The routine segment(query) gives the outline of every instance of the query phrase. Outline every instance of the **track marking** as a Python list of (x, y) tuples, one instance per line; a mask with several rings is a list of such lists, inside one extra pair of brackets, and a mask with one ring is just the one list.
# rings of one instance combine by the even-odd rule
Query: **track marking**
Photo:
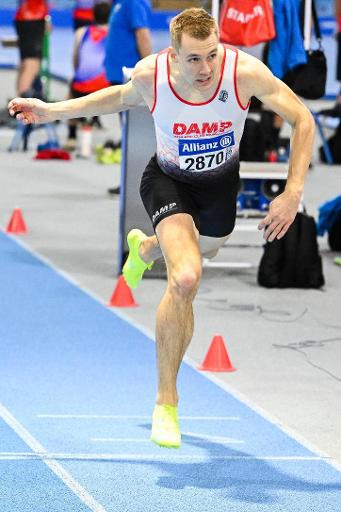
[[(27, 453), (25, 452), (0, 452), (0, 460), (42, 460), (49, 466), (56, 460), (64, 460), (85, 461), (89, 460), (94, 461), (98, 460), (109, 461), (167, 461), (171, 460), (188, 461), (198, 461), (209, 462), (213, 460), (234, 460), (285, 461), (289, 462), (306, 461), (318, 461), (325, 460), (325, 458), (316, 456), (267, 456), (239, 455), (223, 456), (199, 455), (180, 455), (170, 452), (164, 455), (145, 454), (105, 453), (50, 453), (42, 451), (42, 452)], [(98, 503), (96, 508), (91, 508), (89, 503), (85, 503), (93, 510), (100, 511), (105, 511)], [(89, 498), (94, 501), (92, 497)]]
[[(137, 420), (151, 420), (151, 416), (137, 415), (108, 415), (74, 414), (37, 414), (37, 418), (48, 419), (103, 419), (124, 420), (128, 420), (132, 419)], [(205, 416), (179, 416), (179, 420), (211, 421), (238, 421), (241, 419), (239, 417), (219, 416), (215, 417)]]
[[(209, 441), (213, 443), (215, 442), (221, 444), (244, 444), (244, 441), (236, 439), (219, 436), (197, 434), (193, 433), (186, 432), (182, 432), (182, 436), (189, 436), (190, 438), (183, 441), (187, 444), (188, 443), (192, 444), (201, 443), (204, 441)], [(90, 441), (94, 442), (105, 443), (103, 442), (114, 443), (150, 443), (150, 438), (91, 438)]]
[[(183, 435), (195, 438), (194, 439), (190, 439), (191, 442), (202, 442), (203, 440), (207, 440), (213, 442), (217, 442), (222, 444), (226, 443), (231, 444), (244, 444), (245, 442), (246, 441), (237, 439), (231, 438), (229, 438), (224, 436), (204, 434), (198, 434), (194, 432), (182, 431), (182, 435)], [(195, 440), (198, 439), (198, 441)], [(186, 442), (188, 441), (187, 439)]]
[[(0, 416), (7, 425), (32, 449), (33, 453), (21, 454), (10, 453), (6, 456), (24, 456), (25, 460), (27, 458), (42, 460), (52, 471), (78, 498), (94, 512), (107, 512), (60, 464), (54, 460), (58, 457), (51, 457), (46, 450), (28, 431), (8, 410), (7, 408), (0, 403)], [(1, 460), (5, 454), (1, 454)]]

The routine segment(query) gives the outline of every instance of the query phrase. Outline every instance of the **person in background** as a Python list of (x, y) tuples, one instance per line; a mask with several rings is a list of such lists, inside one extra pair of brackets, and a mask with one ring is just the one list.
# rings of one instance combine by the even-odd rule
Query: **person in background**
[[(139, 60), (146, 57), (152, 53), (152, 45), (150, 29), (151, 7), (150, 0), (115, 0), (113, 4), (109, 22), (109, 31), (106, 46), (106, 50), (104, 64), (107, 78), (112, 85), (121, 85), (124, 81), (122, 69), (124, 65), (129, 68), (133, 68)], [(108, 192), (114, 194), (119, 193), (119, 188), (110, 188)]]
[(104, 64), (105, 66), (107, 79), (113, 84), (123, 84), (123, 79), (122, 66), (134, 67), (139, 60), (151, 54), (152, 48), (150, 29), (151, 8), (149, 0), (118, 0), (113, 3), (112, 11), (109, 22), (109, 27)]
[(17, 80), (17, 94), (23, 97), (28, 97), (34, 95), (32, 86), (39, 73), (43, 52), (43, 45), (45, 26), (45, 19), (48, 14), (48, 4), (47, 0), (19, 0), (17, 9), (15, 15), (15, 26), (18, 38), (18, 45), (20, 53), (20, 62)]
[[(93, 9), (92, 8), (94, 23), (89, 26), (85, 26), (76, 30), (75, 36), (73, 56), (74, 75), (70, 89), (70, 98), (78, 98), (101, 89), (110, 85), (106, 77), (103, 63), (105, 54), (105, 48), (108, 30), (108, 21), (110, 13), (111, 4), (104, 0), (95, 2)], [(77, 134), (77, 120), (69, 120), (69, 130), (68, 139), (64, 148), (68, 150), (72, 150), (76, 148)], [(98, 124), (98, 119), (93, 119), (90, 123), (97, 122)]]

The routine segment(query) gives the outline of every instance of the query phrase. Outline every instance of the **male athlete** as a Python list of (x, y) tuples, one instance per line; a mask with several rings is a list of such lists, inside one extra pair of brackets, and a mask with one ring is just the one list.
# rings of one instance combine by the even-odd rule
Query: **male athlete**
[(177, 413), (178, 395), (176, 385), (178, 370), (193, 333), (193, 318), (192, 303), (198, 288), (202, 271), (202, 256), (213, 257), (234, 229), (239, 175), (238, 150), (250, 99), (255, 96), (292, 125), (291, 155), (286, 190), (271, 202), (268, 213), (258, 226), (264, 230), (264, 238), (270, 241), (284, 237), (297, 212), (311, 155), (314, 133), (314, 122), (308, 110), (287, 86), (273, 76), (267, 67), (255, 58), (235, 49), (219, 44), (218, 28), (214, 20), (204, 9), (191, 8), (174, 17), (170, 26), (172, 47), (159, 54), (146, 57), (135, 66), (131, 80), (127, 84), (110, 87), (81, 98), (50, 104), (34, 99), (16, 98), (9, 103), (9, 112), (25, 123), (49, 122), (82, 116), (88, 117), (122, 111), (144, 103), (153, 114), (157, 141), (157, 153), (151, 159), (142, 177), (141, 186), (141, 198), (153, 224), (155, 235), (148, 237), (138, 230), (132, 230), (128, 235), (129, 255), (123, 271), (127, 283), (133, 288), (137, 286), (145, 270), (151, 267), (155, 258), (162, 254), (166, 262), (168, 278), (167, 287), (157, 311), (156, 334), (158, 369), (158, 387), (153, 419), (151, 439), (160, 446), (178, 448), (181, 442)]

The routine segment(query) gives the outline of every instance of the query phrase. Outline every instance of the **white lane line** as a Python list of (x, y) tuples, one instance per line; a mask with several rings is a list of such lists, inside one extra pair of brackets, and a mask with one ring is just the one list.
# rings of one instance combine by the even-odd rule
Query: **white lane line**
[[(187, 444), (188, 443), (192, 444), (201, 443), (205, 441), (215, 442), (221, 444), (243, 444), (244, 441), (231, 438), (213, 436), (205, 435), (199, 435), (191, 433), (182, 432), (182, 436), (188, 436), (192, 437), (183, 441)], [(91, 438), (90, 440), (91, 442), (108, 443), (150, 443), (150, 438)]]
[(56, 476), (60, 478), (69, 489), (86, 505), (94, 512), (107, 512), (81, 485), (59, 464), (54, 459), (57, 457), (50, 457), (47, 451), (28, 431), (8, 410), (7, 408), (0, 403), (0, 416), (3, 420), (31, 449), (35, 453), (26, 455), (29, 456), (40, 459), (49, 467)]
[[(325, 460), (325, 458), (316, 456), (271, 456), (233, 455), (229, 456), (219, 455), (181, 455), (168, 453), (165, 455), (144, 454), (108, 453), (101, 454), (95, 453), (48, 453), (43, 451), (41, 452), (28, 453), (24, 452), (0, 452), (0, 460), (11, 460), (15, 459), (22, 460), (42, 460), (50, 467), (51, 463), (56, 460), (71, 460), (78, 461), (82, 460), (86, 461), (89, 460), (94, 461), (98, 460), (109, 461), (167, 461), (171, 460), (200, 461), (209, 462), (213, 460), (232, 460), (286, 461), (290, 462), (295, 461), (318, 461)], [(104, 511), (102, 507), (97, 504), (97, 508), (93, 508), (87, 503), (91, 510)], [(56, 462), (55, 464), (60, 467)]]
[[(207, 434), (198, 434), (194, 432), (182, 431), (182, 435), (188, 436), (194, 439), (190, 439), (191, 442), (202, 442), (202, 440), (208, 440), (213, 442), (217, 442), (222, 444), (226, 443), (231, 444), (244, 444), (245, 442), (246, 441), (237, 439), (233, 438), (229, 438), (224, 436), (211, 435)], [(188, 441), (186, 438), (186, 442)]]
[[(151, 416), (135, 415), (105, 415), (83, 414), (37, 414), (36, 417), (44, 419), (102, 419), (125, 420), (135, 419), (138, 420), (146, 420), (151, 421)], [(240, 421), (240, 417), (228, 416), (179, 416), (179, 420), (189, 420), (200, 421)]]
[(112, 443), (151, 443), (150, 439), (148, 438), (91, 438), (90, 441), (93, 442), (100, 442), (107, 443), (105, 442)]

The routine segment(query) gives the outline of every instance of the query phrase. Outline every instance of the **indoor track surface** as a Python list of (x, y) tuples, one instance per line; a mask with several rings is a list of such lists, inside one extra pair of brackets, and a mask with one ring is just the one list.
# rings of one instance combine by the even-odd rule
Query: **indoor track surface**
[(185, 363), (179, 375), (182, 394), (180, 413), (183, 442), (180, 450), (161, 449), (149, 441), (156, 373), (153, 341), (136, 327), (75, 285), (4, 232), (0, 236), (1, 341), (0, 378), (1, 399), (0, 410), (0, 512), (78, 511), (160, 512), (167, 511), (229, 512), (250, 511), (339, 512), (341, 505), (341, 474), (322, 456), (307, 449), (259, 414)]

